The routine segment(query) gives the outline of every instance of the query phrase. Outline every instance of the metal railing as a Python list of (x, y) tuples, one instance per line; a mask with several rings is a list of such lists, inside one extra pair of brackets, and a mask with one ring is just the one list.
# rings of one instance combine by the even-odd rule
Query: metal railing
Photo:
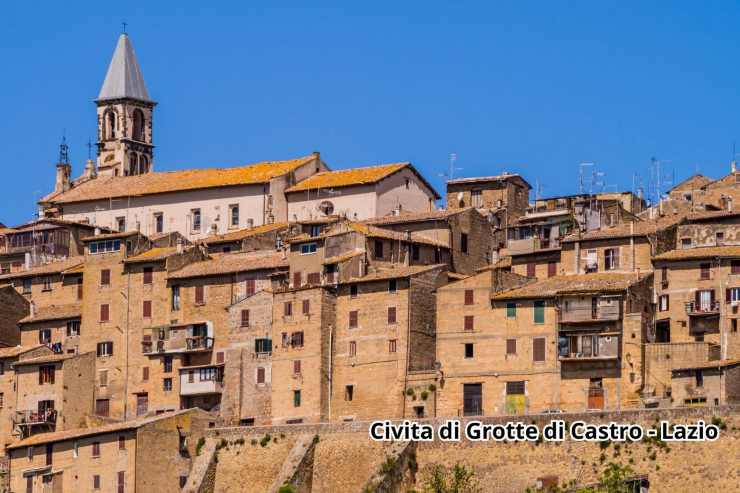
[(695, 303), (695, 301), (690, 301), (685, 303), (686, 313), (689, 315), (710, 315), (719, 313), (720, 305), (719, 301), (714, 300), (716, 301)]

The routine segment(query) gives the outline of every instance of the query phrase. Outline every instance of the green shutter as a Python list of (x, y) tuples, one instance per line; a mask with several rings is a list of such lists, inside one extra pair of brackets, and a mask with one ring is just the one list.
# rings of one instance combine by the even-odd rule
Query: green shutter
[(516, 303), (510, 302), (512, 303), (507, 303), (507, 318), (516, 318)]
[(543, 324), (545, 321), (545, 305), (544, 301), (534, 301), (534, 324)]

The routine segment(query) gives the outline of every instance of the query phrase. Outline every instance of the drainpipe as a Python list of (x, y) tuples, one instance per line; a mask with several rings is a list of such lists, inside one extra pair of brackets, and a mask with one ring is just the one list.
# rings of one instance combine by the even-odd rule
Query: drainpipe
[(412, 279), (409, 275), (408, 279), (407, 298), (407, 332), (406, 353), (405, 357), (404, 380), (402, 395), (402, 403), (403, 403), (401, 419), (405, 419), (406, 401), (406, 389), (408, 382), (408, 374), (410, 361), (411, 341), (410, 341), (411, 325), (411, 283)]
[(327, 421), (330, 422), (332, 421), (332, 407), (331, 407), (333, 396), (333, 362), (334, 358), (333, 341), (334, 328), (333, 324), (329, 324), (329, 358), (328, 381), (328, 395), (328, 414)]
[(579, 274), (580, 272), (580, 241), (576, 239), (574, 248), (575, 256), (575, 274)]
[[(720, 342), (720, 359), (723, 360), (727, 358), (727, 331), (724, 323), (727, 321), (727, 299), (724, 303), (720, 303), (720, 316), (719, 320)], [(723, 276), (719, 274), (721, 273), (722, 263), (721, 258), (717, 258), (719, 284), (719, 292), (717, 298), (727, 295), (724, 290)]]
[(123, 410), (124, 420), (128, 419), (127, 413), (128, 411), (128, 392), (129, 362), (129, 333), (130, 329), (129, 325), (130, 313), (130, 294), (131, 272), (127, 267), (127, 280), (126, 303), (126, 328), (125, 332), (126, 350), (126, 368), (124, 376), (124, 408)]
[(630, 221), (630, 238), (631, 260), (631, 264), (632, 270), (634, 273), (636, 267), (635, 250), (636, 248), (634, 238), (634, 221)]

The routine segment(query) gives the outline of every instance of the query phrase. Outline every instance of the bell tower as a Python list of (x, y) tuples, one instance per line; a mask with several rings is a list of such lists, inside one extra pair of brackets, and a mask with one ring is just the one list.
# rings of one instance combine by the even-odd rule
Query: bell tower
[(98, 172), (99, 176), (129, 176), (147, 173), (152, 170), (153, 148), (152, 116), (156, 103), (150, 99), (129, 36), (124, 32), (119, 38), (103, 84), (96, 102), (97, 108), (98, 134), (97, 150)]

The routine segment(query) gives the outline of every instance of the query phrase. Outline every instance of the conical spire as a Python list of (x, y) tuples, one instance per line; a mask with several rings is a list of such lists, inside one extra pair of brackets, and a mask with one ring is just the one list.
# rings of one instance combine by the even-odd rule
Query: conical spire
[(134, 99), (147, 102), (151, 101), (149, 97), (137, 59), (131, 42), (127, 34), (123, 33), (119, 38), (102, 87), (98, 97), (98, 101), (117, 99)]

